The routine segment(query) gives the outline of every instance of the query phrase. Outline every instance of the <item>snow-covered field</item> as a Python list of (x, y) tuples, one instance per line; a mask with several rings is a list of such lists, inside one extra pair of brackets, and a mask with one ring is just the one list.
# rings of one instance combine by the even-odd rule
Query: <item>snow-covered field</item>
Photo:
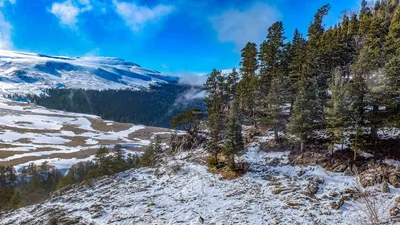
[(0, 50), (0, 94), (41, 94), (44, 89), (51, 88), (75, 88), (94, 89), (98, 90), (105, 89), (128, 89), (147, 88), (150, 84), (157, 83), (175, 82), (179, 79), (176, 77), (163, 76), (159, 72), (143, 68), (136, 64), (121, 59), (105, 57), (64, 57), (43, 55), (41, 54)]
[[(31, 104), (23, 103), (19, 103), (4, 99), (0, 99), (0, 165), (26, 165), (31, 162), (38, 164), (47, 161), (52, 165), (61, 169), (64, 169), (80, 161), (90, 159), (91, 157), (100, 146), (112, 146), (116, 144), (121, 144), (130, 149), (139, 149), (149, 144), (152, 137), (158, 132), (164, 132), (169, 133), (167, 129), (147, 127), (102, 120), (96, 116), (84, 114), (70, 113), (48, 109)], [(18, 170), (22, 166), (17, 166)]]
[[(340, 173), (327, 173), (320, 166), (295, 167), (288, 164), (287, 152), (269, 153), (259, 151), (257, 146), (249, 147), (242, 159), (250, 163), (249, 173), (234, 181), (221, 180), (219, 176), (208, 172), (206, 166), (196, 163), (196, 158), (205, 153), (201, 150), (193, 153), (185, 153), (167, 158), (162, 166), (157, 169), (144, 168), (136, 170), (132, 170), (110, 177), (99, 179), (90, 186), (81, 185), (62, 194), (56, 194), (47, 202), (6, 213), (2, 215), (2, 224), (44, 224), (52, 218), (56, 218), (60, 221), (81, 222), (85, 224), (291, 224), (360, 224), (360, 200), (351, 200), (349, 192), (356, 184), (356, 179), (352, 176), (346, 176)], [(310, 196), (306, 194), (309, 181), (318, 178), (322, 181), (315, 196)], [(385, 201), (386, 205), (390, 206), (400, 191), (391, 187), (392, 194), (379, 194), (379, 201)], [(339, 210), (332, 209), (332, 202), (337, 202), (343, 196), (350, 197)]]

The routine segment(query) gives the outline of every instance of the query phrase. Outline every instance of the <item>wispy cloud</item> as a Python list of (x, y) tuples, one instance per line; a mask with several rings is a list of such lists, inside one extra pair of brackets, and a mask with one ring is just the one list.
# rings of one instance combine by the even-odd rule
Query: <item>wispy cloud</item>
[(76, 26), (78, 22), (78, 17), (81, 13), (92, 10), (93, 8), (92, 3), (91, 5), (91, 0), (65, 0), (67, 1), (61, 3), (59, 2), (53, 3), (49, 12), (50, 12), (59, 19), (60, 24), (72, 28), (76, 28)]
[(3, 14), (1, 12), (0, 14), (0, 49), (8, 49), (12, 48), (11, 34), (12, 26), (9, 22), (6, 21)]
[(237, 48), (242, 48), (248, 42), (259, 42), (267, 35), (267, 29), (271, 24), (279, 19), (281, 15), (279, 11), (265, 3), (260, 2), (256, 2), (246, 9), (241, 11), (236, 9), (230, 9), (219, 14), (210, 17), (210, 20), (214, 29), (217, 33), (219, 42), (230, 42), (235, 44)]
[[(1, 9), (0, 14), (0, 49), (11, 49), (12, 47), (11, 33), (13, 28), (10, 22), (7, 21)], [(3, 8), (7, 2), (8, 3), (15, 4), (16, 0), (0, 0), (0, 8)]]
[(16, 0), (0, 0), (0, 7), (3, 7), (5, 3), (10, 2), (8, 3), (15, 4), (16, 2)]
[(179, 77), (179, 83), (181, 84), (185, 84), (193, 86), (198, 86), (200, 87), (204, 85), (208, 77), (208, 74), (206, 73), (202, 73), (184, 72), (180, 72), (176, 73), (168, 74), (169, 75)]
[(146, 6), (142, 6), (135, 3), (122, 2), (116, 1), (118, 0), (113, 0), (116, 11), (121, 17), (125, 22), (128, 27), (134, 32), (138, 32), (142, 30), (149, 24), (155, 24), (159, 22), (174, 11), (175, 7), (171, 5), (167, 5), (161, 4), (155, 6), (151, 8)]

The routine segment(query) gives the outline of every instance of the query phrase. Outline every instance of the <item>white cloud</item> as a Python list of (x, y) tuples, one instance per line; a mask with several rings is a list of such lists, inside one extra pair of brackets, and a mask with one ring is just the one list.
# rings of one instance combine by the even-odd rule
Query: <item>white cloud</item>
[(91, 0), (66, 0), (65, 2), (59, 3), (53, 3), (50, 10), (49, 11), (55, 16), (59, 19), (61, 24), (69, 27), (74, 28), (78, 22), (78, 17), (81, 13), (92, 10), (93, 8), (92, 3), (91, 5)]
[(113, 0), (114, 5), (117, 13), (123, 18), (126, 24), (130, 27), (132, 31), (137, 32), (141, 31), (146, 25), (150, 23), (154, 24), (161, 21), (165, 17), (174, 11), (175, 8), (173, 6), (160, 4), (152, 8), (145, 6), (141, 6), (134, 3), (120, 2)]
[(210, 20), (214, 29), (218, 35), (218, 40), (221, 42), (230, 42), (235, 44), (237, 48), (242, 48), (249, 41), (258, 43), (266, 37), (268, 27), (278, 20), (281, 16), (278, 10), (264, 3), (256, 2), (246, 10), (240, 11), (236, 9), (229, 9), (221, 14), (210, 17)]
[(75, 26), (78, 20), (77, 17), (80, 13), (80, 9), (74, 5), (72, 4), (71, 0), (68, 0), (63, 3), (53, 3), (50, 12), (53, 14), (59, 19), (61, 24), (71, 27)]
[(208, 74), (206, 73), (202, 73), (184, 72), (180, 72), (178, 73), (167, 74), (169, 75), (179, 77), (179, 83), (181, 84), (185, 84), (193, 86), (203, 86), (205, 83), (208, 77)]
[[(8, 49), (12, 48), (11, 34), (12, 30), (12, 26), (6, 19), (2, 11), (0, 11), (0, 49)], [(4, 7), (4, 5), (7, 1), (8, 2), (12, 4), (15, 4), (16, 0), (0, 0), (0, 8)]]
[(12, 48), (11, 34), (12, 26), (10, 23), (5, 20), (4, 16), (0, 11), (0, 49), (8, 49)]

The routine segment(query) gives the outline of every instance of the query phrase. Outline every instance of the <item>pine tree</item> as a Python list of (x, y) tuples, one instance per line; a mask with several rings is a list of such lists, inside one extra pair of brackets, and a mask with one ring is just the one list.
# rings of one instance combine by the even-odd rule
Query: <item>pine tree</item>
[(241, 52), (242, 61), (240, 62), (241, 68), (240, 70), (243, 76), (248, 76), (253, 77), (256, 75), (256, 71), (259, 67), (257, 59), (258, 50), (257, 49), (257, 45), (254, 43), (248, 42)]
[(320, 39), (324, 33), (324, 29), (322, 23), (323, 18), (328, 12), (330, 8), (330, 5), (325, 5), (317, 11), (314, 17), (314, 22), (309, 26), (308, 33), (309, 41), (307, 47), (307, 54), (301, 80), (299, 84), (299, 89), (296, 97), (296, 101), (293, 108), (293, 112), (290, 119), (289, 131), (293, 134), (297, 135), (300, 139), (300, 151), (303, 152), (305, 143), (310, 136), (313, 130), (316, 128), (317, 122), (321, 123), (322, 117), (321, 116), (326, 99), (326, 93), (328, 88), (326, 82), (328, 82), (326, 71), (321, 71), (320, 64), (323, 59), (322, 55), (319, 51), (321, 47)]
[(221, 89), (223, 89), (221, 82), (221, 76), (222, 76), (221, 72), (214, 69), (207, 80), (205, 87), (205, 90), (209, 93), (207, 98), (205, 100), (208, 110), (208, 114), (207, 123), (210, 135), (210, 139), (207, 143), (206, 147), (209, 153), (212, 154), (214, 162), (212, 164), (218, 164), (218, 155), (221, 151), (220, 143), (222, 139), (223, 135), (223, 122), (222, 113), (223, 107), (221, 95)]
[(390, 27), (388, 36), (386, 37), (385, 48), (385, 53), (387, 56), (387, 62), (384, 68), (385, 74), (385, 95), (387, 98), (385, 106), (390, 113), (389, 121), (388, 125), (395, 126), (400, 126), (400, 104), (398, 98), (400, 95), (400, 78), (399, 74), (400, 68), (400, 5), (398, 5), (393, 15)]
[(347, 90), (348, 79), (339, 72), (337, 69), (333, 76), (330, 87), (331, 93), (331, 98), (329, 102), (329, 106), (331, 106), (327, 108), (327, 120), (328, 128), (332, 136), (331, 149), (331, 154), (333, 154), (334, 147), (336, 143), (342, 143), (342, 147), (345, 140), (345, 129), (349, 126), (349, 121), (348, 114), (349, 116), (348, 101), (348, 95)]
[(323, 19), (327, 14), (330, 9), (330, 5), (325, 5), (320, 8), (314, 16), (314, 20), (311, 24), (308, 30), (308, 37), (309, 39), (307, 47), (307, 53), (306, 62), (304, 70), (305, 76), (316, 82), (316, 102), (314, 114), (310, 114), (316, 116), (315, 120), (319, 122), (322, 128), (325, 119), (324, 116), (324, 108), (326, 104), (327, 100), (327, 92), (329, 84), (331, 73), (330, 69), (326, 65), (331, 61), (326, 56), (322, 50), (323, 46), (321, 39), (324, 33)]
[(260, 48), (259, 60), (260, 62), (260, 76), (262, 88), (261, 89), (262, 93), (268, 94), (269, 89), (271, 80), (275, 78), (279, 75), (281, 69), (279, 64), (282, 57), (282, 53), (285, 39), (284, 35), (284, 31), (282, 22), (275, 22), (268, 30), (267, 40), (263, 42)]
[(264, 102), (265, 106), (263, 112), (264, 116), (261, 120), (265, 125), (271, 126), (274, 131), (275, 137), (275, 141), (278, 142), (278, 132), (282, 123), (281, 119), (282, 115), (282, 110), (281, 106), (286, 102), (288, 94), (287, 75), (285, 73), (286, 69), (284, 63), (286, 59), (284, 57), (284, 39), (285, 41), (284, 30), (282, 22), (275, 22), (268, 30), (267, 40), (263, 44), (260, 51), (260, 56), (261, 68), (260, 72), (261, 80), (261, 93), (265, 95)]
[(290, 115), (292, 115), (293, 107), (298, 90), (298, 86), (303, 72), (304, 61), (306, 56), (306, 46), (307, 42), (306, 41), (301, 34), (297, 28), (294, 33), (293, 39), (292, 41), (293, 57), (289, 65), (289, 73), (290, 91), (291, 95), (290, 106)]
[(253, 125), (256, 125), (255, 118), (255, 111), (254, 109), (256, 105), (255, 102), (255, 96), (257, 88), (257, 79), (256, 72), (259, 66), (257, 59), (258, 52), (256, 43), (251, 43), (249, 42), (242, 51), (241, 58), (242, 56), (242, 60), (240, 63), (241, 67), (240, 69), (242, 78), (239, 84), (240, 106), (241, 109), (249, 120), (250, 120)]
[(230, 169), (234, 169), (235, 164), (234, 159), (235, 154), (239, 153), (240, 152), (244, 149), (244, 145), (242, 135), (242, 129), (241, 118), (238, 105), (239, 107), (238, 100), (234, 99), (230, 108), (229, 116), (228, 121), (226, 125), (227, 134), (226, 135), (226, 141), (223, 152), (225, 156), (228, 160), (228, 167), (230, 167)]
[(240, 78), (239, 79), (239, 74), (236, 69), (237, 68), (233, 68), (232, 70), (233, 71), (229, 73), (227, 78), (226, 79), (226, 85), (227, 91), (226, 89), (227, 94), (229, 97), (229, 102), (231, 102), (234, 98), (238, 97), (238, 85)]
[(366, 83), (364, 77), (356, 72), (354, 72), (353, 77), (350, 83), (348, 89), (350, 98), (349, 99), (349, 105), (350, 111), (349, 109), (350, 127), (355, 133), (351, 136), (350, 140), (352, 145), (351, 147), (354, 153), (353, 161), (356, 159), (357, 152), (361, 151), (365, 145), (364, 137), (363, 132), (365, 128), (366, 124), (366, 108), (368, 104), (366, 100), (366, 96), (368, 91), (368, 88)]

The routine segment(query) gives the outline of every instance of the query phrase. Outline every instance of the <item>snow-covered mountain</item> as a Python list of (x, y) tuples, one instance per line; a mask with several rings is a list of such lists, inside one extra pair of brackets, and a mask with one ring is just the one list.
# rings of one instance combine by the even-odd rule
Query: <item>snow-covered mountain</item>
[(10, 94), (14, 93), (21, 94), (31, 93), (40, 94), (44, 89), (51, 88), (73, 88), (96, 89), (128, 89), (147, 88), (150, 84), (157, 83), (163, 83), (178, 82), (178, 77), (163, 76), (160, 72), (143, 68), (135, 63), (129, 62), (122, 59), (105, 57), (67, 57), (51, 56), (33, 53), (18, 52), (5, 50), (0, 50), (0, 94)]

